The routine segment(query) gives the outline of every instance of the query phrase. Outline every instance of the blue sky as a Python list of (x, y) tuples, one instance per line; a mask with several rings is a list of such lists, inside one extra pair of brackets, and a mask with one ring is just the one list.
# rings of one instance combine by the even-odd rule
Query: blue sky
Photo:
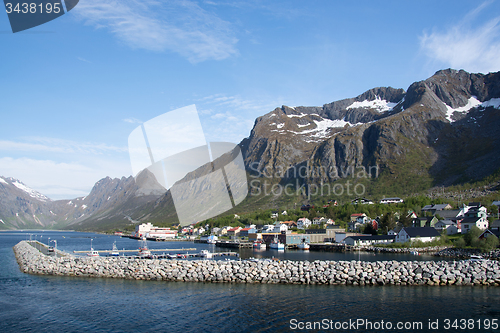
[(499, 1), (319, 1), (235, 1), (82, 0), (69, 14), (38, 27), (13, 35), (6, 14), (0, 14), (0, 80), (2, 123), (0, 134), (0, 175), (19, 179), (29, 186), (54, 199), (71, 198), (86, 195), (99, 178), (128, 176), (132, 174), (127, 147), (128, 135), (141, 123), (169, 111), (196, 103), (207, 140), (237, 142), (249, 135), (255, 118), (283, 105), (317, 106), (344, 98), (354, 97), (373, 87), (388, 86), (406, 89), (412, 82), (425, 79), (438, 70), (447, 67), (485, 73), (500, 70), (500, 5)]

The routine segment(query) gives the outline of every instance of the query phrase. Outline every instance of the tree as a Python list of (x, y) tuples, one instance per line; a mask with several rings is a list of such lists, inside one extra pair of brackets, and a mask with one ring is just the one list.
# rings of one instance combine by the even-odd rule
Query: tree
[(476, 226), (473, 226), (464, 236), (464, 240), (468, 246), (477, 246), (479, 245), (478, 241), (478, 237), (482, 234), (483, 231)]
[(405, 214), (403, 213), (400, 218), (399, 221), (404, 227), (411, 227), (413, 221), (412, 220), (411, 216), (409, 214)]
[(363, 233), (366, 234), (376, 235), (377, 233), (377, 232), (374, 228), (372, 223), (370, 222), (371, 223), (367, 223), (363, 230)]
[(395, 228), (396, 227), (396, 223), (393, 212), (387, 212), (382, 218), (380, 222), (380, 227), (383, 233), (383, 234), (387, 234), (389, 230), (391, 230)]

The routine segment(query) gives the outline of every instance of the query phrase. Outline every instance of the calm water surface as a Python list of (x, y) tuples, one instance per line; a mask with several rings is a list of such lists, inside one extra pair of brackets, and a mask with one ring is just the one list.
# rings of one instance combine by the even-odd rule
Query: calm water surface
[[(376, 332), (382, 331), (403, 332), (499, 332), (500, 330), (484, 329), (484, 324), (493, 319), (500, 321), (500, 288), (488, 287), (407, 287), (387, 286), (381, 287), (232, 284), (190, 283), (59, 277), (27, 275), (20, 272), (11, 247), (29, 237), (26, 232), (0, 232), (0, 332), (250, 332), (265, 332), (308, 331), (299, 329), (317, 321), (326, 325), (314, 331)], [(46, 243), (48, 237), (57, 239), (59, 249), (67, 251), (90, 249), (90, 236), (96, 250), (109, 250), (115, 240), (118, 248), (137, 249), (138, 241), (118, 237), (83, 233), (53, 232), (37, 232), (38, 240), (42, 234), (42, 242)], [(359, 255), (362, 260), (413, 260), (417, 257), (387, 256), (383, 257), (370, 254), (347, 254), (312, 252), (308, 253), (267, 251), (260, 253), (245, 251), (242, 256), (273, 256), (296, 260), (357, 260)], [(148, 242), (149, 248), (182, 248), (193, 247), (224, 251), (205, 244), (169, 242), (162, 243)], [(422, 322), (422, 329), (399, 330), (394, 329), (376, 329), (381, 321), (394, 323)], [(464, 330), (454, 329), (451, 325), (455, 319), (465, 319), (475, 323)], [(372, 322), (371, 329), (361, 325), (355, 328), (345, 325), (359, 319)], [(438, 324), (437, 330), (429, 329), (429, 321)], [(345, 330), (335, 330), (335, 323), (344, 325)], [(451, 328), (445, 330), (448, 318)]]

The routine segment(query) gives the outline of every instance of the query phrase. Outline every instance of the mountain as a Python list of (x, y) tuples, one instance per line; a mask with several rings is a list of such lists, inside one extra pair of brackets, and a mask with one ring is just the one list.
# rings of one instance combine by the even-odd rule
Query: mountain
[(138, 208), (148, 202), (153, 201), (165, 194), (165, 189), (157, 183), (153, 174), (145, 170), (134, 179), (133, 177), (125, 177), (112, 179), (108, 177), (102, 179), (95, 184), (88, 196), (76, 198), (71, 200), (61, 200), (53, 201), (38, 192), (31, 189), (16, 179), (0, 177), (0, 229), (7, 229), (62, 228), (79, 229), (84, 225), (93, 225), (98, 222), (103, 227), (113, 227), (115, 223), (121, 224), (130, 222), (129, 214), (136, 212)]
[(439, 71), (429, 79), (413, 83), (406, 93), (403, 89), (385, 88), (373, 88), (357, 97), (327, 104), (322, 107), (281, 107), (257, 119), (250, 136), (241, 143), (246, 165), (252, 172), (262, 175), (267, 170), (273, 171), (280, 170), (288, 171), (281, 179), (296, 178), (296, 170), (306, 164), (309, 170), (317, 171), (317, 175), (308, 174), (304, 179), (309, 182), (330, 182), (351, 176), (358, 170), (378, 167), (379, 172), (374, 182), (378, 184), (399, 182), (403, 192), (419, 191), (434, 185), (449, 185), (457, 182), (479, 180), (498, 170), (500, 166), (500, 157), (498, 153), (500, 124), (500, 73), (475, 74), (450, 69)]
[[(431, 78), (411, 84), (407, 90), (384, 87), (371, 89), (356, 97), (333, 102), (319, 107), (293, 107), (283, 106), (257, 118), (249, 137), (239, 144), (249, 178), (250, 195), (239, 205), (226, 213), (234, 213), (327, 199), (341, 199), (348, 202), (357, 196), (368, 196), (376, 199), (388, 196), (404, 196), (425, 191), (433, 187), (474, 182), (500, 173), (500, 73), (473, 74), (460, 70), (447, 69), (436, 72)], [(101, 230), (124, 226), (133, 222), (144, 221), (163, 224), (177, 221), (171, 193), (163, 190), (152, 174), (146, 170), (134, 181), (133, 177), (117, 179), (106, 178), (99, 181), (87, 197), (70, 200), (51, 201), (42, 195), (24, 187), (21, 182), (7, 178), (0, 178), (0, 228), (55, 227), (83, 230)], [(266, 185), (278, 185), (282, 187), (292, 185), (293, 195), (266, 191)], [(182, 180), (193, 179), (212, 170), (212, 166), (204, 166), (189, 174)], [(223, 165), (237, 155), (235, 151), (214, 161), (214, 165)], [(314, 186), (320, 188), (327, 187), (329, 192), (314, 196), (310, 188)], [(349, 182), (363, 191), (349, 194)], [(212, 184), (200, 182), (196, 187), (201, 191)], [(304, 192), (295, 191), (304, 188)]]

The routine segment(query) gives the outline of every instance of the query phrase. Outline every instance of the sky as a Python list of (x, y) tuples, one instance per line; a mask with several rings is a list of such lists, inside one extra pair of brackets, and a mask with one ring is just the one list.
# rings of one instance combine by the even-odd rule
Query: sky
[(0, 14), (0, 106), (1, 117), (0, 146), (0, 175), (15, 178), (53, 199), (69, 199), (87, 195), (98, 180), (105, 177), (128, 177), (133, 173), (128, 151), (128, 137), (133, 130), (149, 120), (172, 110), (195, 104), (199, 114), (206, 140), (238, 143), (250, 134), (255, 119), (281, 106), (319, 106), (336, 100), (357, 96), (371, 88), (385, 86), (406, 89), (411, 83), (428, 78), (438, 70), (448, 68), (484, 73), (500, 71), (500, 1), (340, 1), (248, 0), (244, 1), (190, 0), (80, 0), (79, 4), (67, 14), (45, 24), (22, 32), (12, 33), (6, 13)]

